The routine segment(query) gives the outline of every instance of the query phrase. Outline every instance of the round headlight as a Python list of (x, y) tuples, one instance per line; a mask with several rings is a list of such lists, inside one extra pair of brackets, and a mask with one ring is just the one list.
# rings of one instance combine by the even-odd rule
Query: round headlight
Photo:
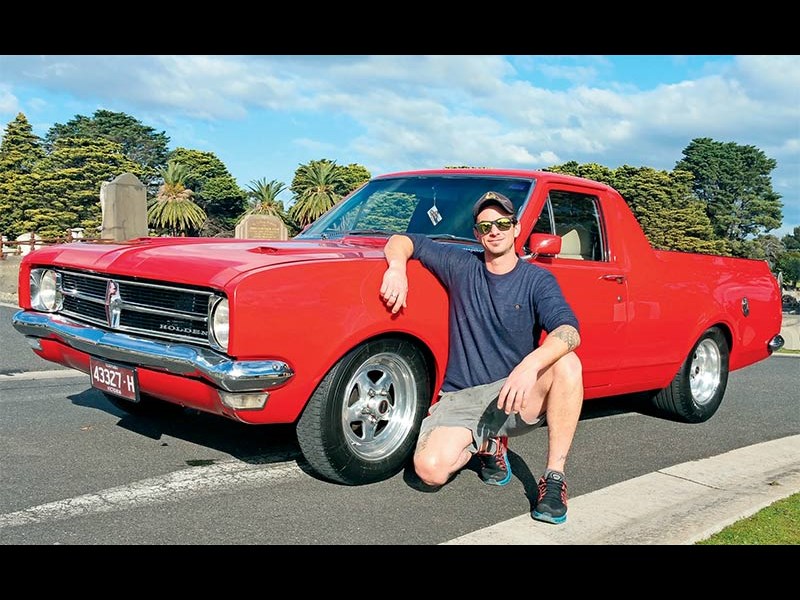
[(211, 341), (224, 351), (227, 351), (229, 338), (229, 307), (228, 300), (224, 298), (219, 298), (213, 305), (211, 311), (210, 327)]
[(60, 288), (60, 278), (57, 272), (53, 270), (48, 269), (40, 271), (37, 280), (32, 282), (31, 293), (31, 297), (33, 307), (39, 310), (53, 312), (61, 309), (63, 298)]

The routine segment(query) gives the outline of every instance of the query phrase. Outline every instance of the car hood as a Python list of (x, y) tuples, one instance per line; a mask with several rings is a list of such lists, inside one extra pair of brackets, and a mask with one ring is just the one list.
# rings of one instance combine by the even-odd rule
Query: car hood
[(245, 240), (224, 238), (141, 238), (114, 244), (85, 242), (65, 244), (43, 248), (29, 254), (26, 259), (31, 265), (44, 264), (116, 275), (134, 276), (143, 279), (222, 288), (233, 278), (249, 271), (299, 262), (383, 259), (383, 247), (387, 238), (365, 238), (359, 237), (333, 240)]

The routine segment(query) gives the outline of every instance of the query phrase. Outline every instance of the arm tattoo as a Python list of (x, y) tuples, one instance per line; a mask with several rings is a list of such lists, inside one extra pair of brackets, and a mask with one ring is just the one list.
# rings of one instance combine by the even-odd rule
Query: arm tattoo
[(566, 343), (569, 351), (573, 350), (580, 344), (580, 336), (576, 328), (570, 325), (561, 325), (555, 329), (549, 334)]

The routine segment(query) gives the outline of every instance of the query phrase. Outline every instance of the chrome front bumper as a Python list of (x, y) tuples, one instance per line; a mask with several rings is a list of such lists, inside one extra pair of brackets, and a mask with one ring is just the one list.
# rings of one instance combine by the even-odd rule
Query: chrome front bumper
[(221, 389), (231, 392), (244, 392), (270, 389), (289, 380), (295, 374), (286, 363), (277, 360), (237, 361), (210, 349), (183, 344), (137, 338), (124, 334), (104, 331), (55, 314), (21, 310), (13, 316), (12, 323), (16, 330), (28, 337), (56, 340), (74, 349), (99, 358), (162, 370), (174, 375), (204, 377)]

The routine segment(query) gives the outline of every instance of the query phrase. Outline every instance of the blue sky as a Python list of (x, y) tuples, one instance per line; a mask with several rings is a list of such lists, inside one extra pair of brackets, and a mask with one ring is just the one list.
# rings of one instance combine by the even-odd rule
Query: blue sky
[[(691, 140), (700, 137), (758, 147), (779, 166), (772, 172), (773, 189), (783, 197), (783, 227), (770, 233), (780, 236), (800, 225), (800, 55), (699, 56), (639, 55), (594, 56), (386, 55), (347, 56), (327, 55), (158, 55), (0, 55), (0, 125), (3, 129), (21, 111), (41, 137), (53, 125), (102, 109), (128, 114), (170, 137), (170, 148), (183, 147), (213, 152), (243, 187), (257, 179), (278, 180), (289, 186), (298, 165), (322, 158), (363, 165), (374, 175), (404, 169), (462, 165), (537, 169), (569, 161), (594, 162), (613, 168), (626, 164), (672, 170)], [(279, 197), (289, 204), (288, 190)]]

